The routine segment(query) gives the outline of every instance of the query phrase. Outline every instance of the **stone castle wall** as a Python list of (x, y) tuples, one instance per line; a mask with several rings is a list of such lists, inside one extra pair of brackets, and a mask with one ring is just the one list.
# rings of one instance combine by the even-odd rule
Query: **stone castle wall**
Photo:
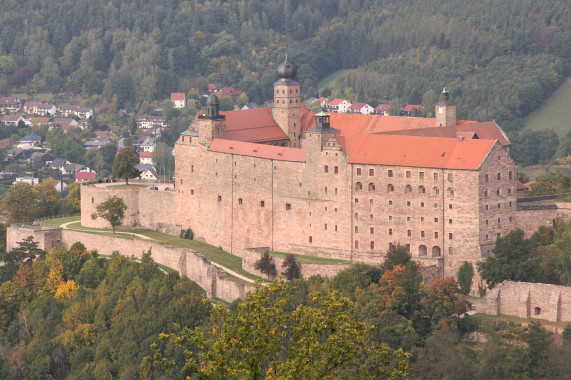
[(477, 312), (480, 312), (493, 315), (510, 315), (525, 318), (534, 318), (543, 319), (556, 322), (571, 322), (571, 287), (546, 284), (507, 281), (498, 285), (487, 293), (484, 299), (475, 302)]
[(55, 229), (45, 230), (26, 228), (19, 228), (9, 227), (7, 233), (7, 250), (17, 246), (17, 242), (21, 241), (29, 236), (40, 242), (40, 248), (47, 250), (60, 245), (68, 248), (74, 243), (79, 241), (83, 243), (88, 250), (96, 250), (103, 255), (111, 255), (114, 251), (118, 251), (123, 255), (140, 259), (144, 253), (151, 249), (153, 260), (158, 263), (177, 270), (181, 275), (185, 275), (202, 287), (210, 298), (219, 298), (226, 301), (231, 302), (238, 298), (243, 298), (246, 293), (253, 288), (253, 284), (227, 276), (225, 272), (212, 263), (198, 252), (187, 249), (168, 247), (152, 242), (92, 234), (76, 231)]

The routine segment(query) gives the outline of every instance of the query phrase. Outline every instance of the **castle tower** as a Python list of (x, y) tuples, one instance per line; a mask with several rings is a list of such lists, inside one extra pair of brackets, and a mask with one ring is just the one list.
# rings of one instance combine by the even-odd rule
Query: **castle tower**
[(294, 80), (297, 72), (296, 66), (288, 60), (286, 55), (285, 61), (278, 67), (277, 73), (281, 79), (274, 83), (274, 94), (273, 117), (276, 122), (289, 139), (289, 146), (299, 148), (301, 136), (301, 112), (300, 89), (300, 84)]
[(214, 94), (209, 94), (206, 104), (206, 115), (199, 115), (196, 122), (199, 136), (198, 141), (203, 145), (211, 143), (213, 139), (219, 138), (221, 139), (225, 138), (225, 133), (226, 125), (225, 116), (219, 114), (219, 109), (220, 103), (218, 97)]
[(315, 115), (316, 123), (314, 127), (306, 131), (305, 136), (305, 148), (308, 155), (320, 153), (324, 148), (326, 144), (330, 139), (331, 137), (339, 134), (340, 130), (330, 127), (330, 115), (324, 112), (321, 112)]
[(449, 93), (446, 88), (443, 88), (442, 95), (442, 100), (435, 105), (436, 127), (456, 126), (456, 104), (449, 101)]

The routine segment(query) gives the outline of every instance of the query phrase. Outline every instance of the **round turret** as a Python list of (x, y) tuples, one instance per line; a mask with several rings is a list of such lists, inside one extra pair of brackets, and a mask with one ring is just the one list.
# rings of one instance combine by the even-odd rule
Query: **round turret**
[(297, 69), (296, 65), (290, 62), (289, 61), (286, 54), (286, 57), (283, 63), (278, 66), (277, 73), (278, 75), (282, 81), (290, 81), (294, 79), (297, 73)]
[(213, 93), (208, 96), (206, 104), (207, 114), (206, 116), (210, 118), (215, 118), (219, 116), (219, 110), (220, 102), (217, 96)]

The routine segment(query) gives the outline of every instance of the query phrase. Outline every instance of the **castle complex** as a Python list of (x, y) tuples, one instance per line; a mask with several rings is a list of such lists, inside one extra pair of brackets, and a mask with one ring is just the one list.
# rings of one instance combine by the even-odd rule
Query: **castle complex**
[(508, 138), (496, 123), (456, 120), (456, 104), (449, 100), (446, 90), (436, 108), (436, 119), (408, 117), (312, 112), (300, 101), (300, 84), (295, 81), (297, 67), (286, 59), (278, 68), (279, 79), (274, 85), (274, 102), (272, 107), (238, 111), (220, 112), (216, 94), (208, 97), (206, 113), (198, 116), (176, 142), (175, 191), (161, 192), (144, 189), (134, 196), (125, 189), (111, 190), (82, 186), (82, 225), (98, 227), (106, 226), (101, 219), (91, 220), (90, 216), (96, 205), (113, 193), (124, 193), (129, 209), (124, 224), (163, 229), (167, 226), (193, 229), (195, 237), (238, 255), (248, 249), (264, 247), (277, 251), (379, 263), (390, 245), (399, 243), (408, 247), (414, 259), (439, 267), (443, 275), (455, 275), (463, 261), (477, 262), (489, 255), (497, 238), (518, 227), (531, 231), (540, 224), (551, 223), (556, 214), (552, 211), (530, 221), (529, 213), (516, 209), (517, 176)]

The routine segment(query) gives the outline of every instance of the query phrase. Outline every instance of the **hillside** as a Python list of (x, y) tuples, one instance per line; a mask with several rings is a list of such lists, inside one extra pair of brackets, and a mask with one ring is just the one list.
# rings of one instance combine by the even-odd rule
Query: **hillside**
[(554, 130), (560, 138), (566, 137), (571, 130), (571, 125), (569, 122), (569, 110), (568, 108), (571, 103), (571, 78), (567, 78), (563, 84), (543, 103), (541, 107), (528, 116), (524, 121), (525, 129), (537, 131), (548, 129)]
[[(5, 11), (0, 16), (0, 87), (6, 95), (22, 89), (31, 97), (38, 92), (81, 93), (86, 103), (99, 104), (106, 98), (114, 107), (132, 110), (166, 98), (173, 91), (189, 92), (197, 101), (200, 91), (209, 82), (222, 86), (234, 86), (247, 93), (248, 99), (260, 102), (270, 97), (276, 68), (287, 52), (298, 65), (298, 79), (306, 96), (317, 95), (318, 81), (339, 69), (360, 69), (347, 77), (342, 86), (352, 88), (359, 100), (370, 102), (393, 100), (431, 103), (444, 84), (451, 88), (451, 97), (460, 104), (458, 117), (512, 121), (528, 114), (550, 95), (568, 73), (571, 54), (570, 10), (566, 2), (540, 2), (507, 0), (466, 4), (462, 0), (408, 1), (385, 0), (372, 2), (367, 0), (343, 1), (322, 0), (307, 2), (297, 0), (159, 1), (139, 1), (67, 0), (46, 2), (1, 0), (0, 5)], [(508, 129), (519, 127), (514, 122), (504, 124)]]

